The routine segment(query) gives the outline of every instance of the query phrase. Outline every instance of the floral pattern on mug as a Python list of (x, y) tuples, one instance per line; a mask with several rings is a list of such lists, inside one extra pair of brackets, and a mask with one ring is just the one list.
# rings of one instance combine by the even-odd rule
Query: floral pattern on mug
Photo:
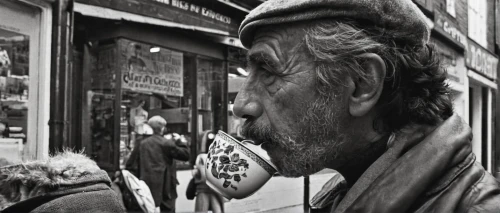
[[(211, 166), (210, 171), (213, 176), (218, 179), (224, 179), (223, 188), (231, 187), (235, 190), (238, 190), (236, 182), (240, 182), (242, 178), (247, 177), (246, 170), (250, 167), (246, 159), (241, 159), (239, 153), (234, 153), (234, 146), (229, 143), (221, 141), (214, 141), (210, 148), (207, 158), (210, 162)], [(207, 169), (209, 169), (210, 165), (207, 163)]]

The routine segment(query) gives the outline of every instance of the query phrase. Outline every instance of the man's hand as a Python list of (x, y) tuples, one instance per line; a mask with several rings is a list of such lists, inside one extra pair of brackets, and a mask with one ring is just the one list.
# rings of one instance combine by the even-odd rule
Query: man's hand
[(174, 140), (178, 140), (182, 138), (181, 137), (178, 133), (172, 133), (172, 134)]
[(180, 137), (180, 141), (183, 143), (187, 143), (188, 142), (184, 135), (181, 135)]

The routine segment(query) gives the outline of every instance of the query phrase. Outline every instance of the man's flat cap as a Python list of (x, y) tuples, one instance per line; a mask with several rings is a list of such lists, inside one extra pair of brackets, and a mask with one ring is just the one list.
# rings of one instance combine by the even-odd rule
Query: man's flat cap
[(384, 29), (387, 34), (404, 43), (413, 47), (422, 47), (429, 41), (430, 30), (425, 21), (425, 16), (411, 0), (268, 0), (257, 7), (250, 12), (242, 23), (239, 29), (239, 34), (242, 44), (247, 48), (251, 47), (255, 31), (260, 27), (264, 26), (320, 19), (349, 19), (375, 25)]

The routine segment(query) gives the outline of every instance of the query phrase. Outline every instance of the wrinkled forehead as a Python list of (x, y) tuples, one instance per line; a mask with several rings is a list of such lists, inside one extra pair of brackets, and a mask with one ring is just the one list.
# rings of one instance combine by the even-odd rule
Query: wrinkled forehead
[(275, 25), (270, 25), (261, 27), (257, 29), (250, 48), (248, 52), (249, 55), (263, 50), (263, 48), (271, 48), (277, 51), (285, 52), (290, 51), (298, 51), (304, 42), (305, 37), (307, 28), (307, 23), (289, 23), (291, 24)]

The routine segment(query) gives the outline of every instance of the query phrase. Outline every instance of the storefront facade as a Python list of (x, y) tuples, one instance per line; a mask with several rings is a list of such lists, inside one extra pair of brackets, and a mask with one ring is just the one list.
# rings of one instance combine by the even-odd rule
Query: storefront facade
[(439, 55), (442, 63), (444, 64), (448, 74), (448, 78), (447, 82), (452, 90), (452, 96), (454, 107), (454, 111), (464, 119), (468, 119), (467, 102), (468, 104), (468, 93), (467, 86), (468, 82), (467, 77), (467, 69), (465, 65), (465, 57), (466, 51), (465, 46), (467, 43), (465, 35), (457, 28), (460, 28), (437, 10), (434, 17), (434, 26), (432, 32), (431, 42), (434, 46), (438, 55)]
[(102, 169), (113, 171), (123, 167), (126, 160), (126, 147), (133, 148), (142, 136), (148, 132), (146, 119), (158, 114), (167, 120), (167, 132), (180, 134), (187, 140), (191, 150), (191, 162), (178, 163), (179, 168), (190, 168), (196, 156), (202, 148), (200, 141), (203, 134), (208, 131), (227, 130), (228, 106), (227, 96), (228, 70), (234, 68), (230, 49), (243, 50), (236, 35), (239, 20), (224, 14), (219, 13), (212, 7), (194, 4), (183, 1), (108, 1), (105, 6), (101, 1), (79, 0), (74, 4), (75, 24), (73, 55), (75, 68), (84, 75), (74, 75), (75, 83), (81, 77), (81, 85), (73, 85), (81, 96), (72, 98), (81, 102), (74, 110), (80, 117), (80, 122), (72, 128), (81, 128), (80, 132), (74, 131), (75, 146), (82, 149), (98, 163)]
[(468, 70), (469, 88), (469, 124), (471, 125), (473, 134), (473, 151), (475, 154), (478, 162), (481, 162), (484, 168), (493, 173), (495, 168), (494, 164), (495, 154), (494, 148), (495, 128), (494, 124), (496, 108), (495, 108), (496, 96), (498, 92), (496, 80), (497, 74), (498, 59), (494, 54), (490, 53), (484, 48), (480, 47), (475, 41), (469, 39), (467, 51), (467, 57), (466, 62)]
[(476, 160), (482, 164), (485, 169), (494, 174), (497, 170), (496, 161), (495, 141), (496, 98), (498, 94), (497, 86), (498, 58), (493, 52), (492, 36), (493, 24), (490, 19), (495, 16), (493, 11), (494, 1), (483, 1), (470, 3), (466, 0), (442, 0), (434, 2), (433, 8), (427, 1), (416, 1), (424, 12), (433, 18), (433, 27), (431, 40), (440, 56), (441, 60), (445, 65), (448, 73), (448, 83), (452, 91), (452, 96), (454, 104), (454, 111), (462, 117), (471, 126), (473, 135), (472, 144), (473, 152), (476, 156)]
[(0, 156), (12, 162), (48, 157), (49, 150), (49, 130), (50, 86), (52, 23), (52, 1), (9, 0), (0, 2), (0, 133)]

